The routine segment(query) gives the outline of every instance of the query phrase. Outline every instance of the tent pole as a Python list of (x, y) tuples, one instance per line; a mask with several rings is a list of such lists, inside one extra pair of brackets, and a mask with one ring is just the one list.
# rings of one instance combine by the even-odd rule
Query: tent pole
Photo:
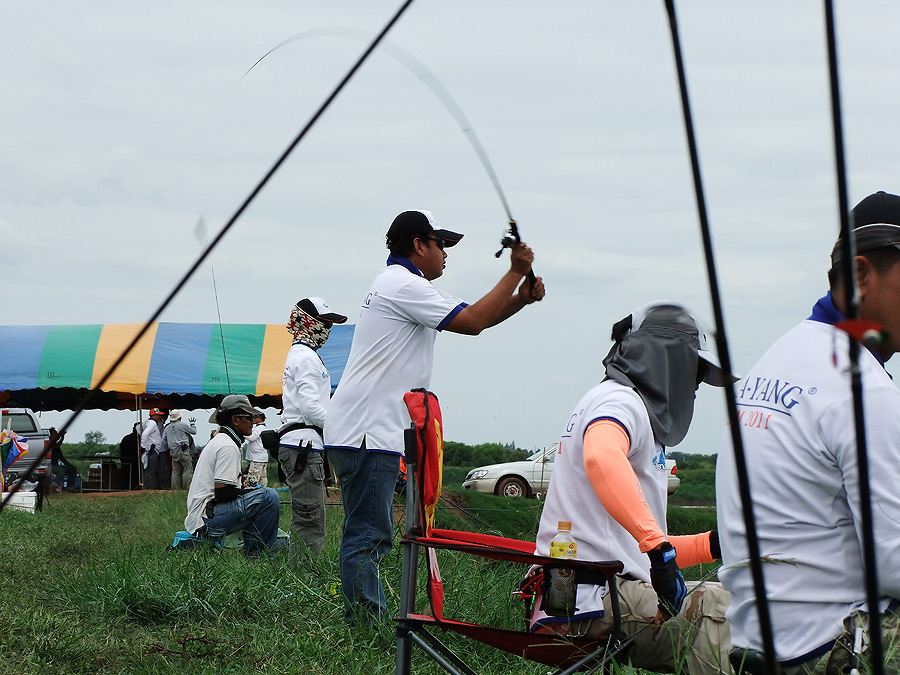
[[(137, 468), (140, 488), (143, 490), (143, 465), (141, 456), (140, 433), (136, 431), (135, 432), (138, 436), (137, 441), (138, 451), (137, 455), (138, 457)], [(142, 395), (139, 393), (135, 395), (137, 416), (140, 430), (143, 426), (142, 411)]]

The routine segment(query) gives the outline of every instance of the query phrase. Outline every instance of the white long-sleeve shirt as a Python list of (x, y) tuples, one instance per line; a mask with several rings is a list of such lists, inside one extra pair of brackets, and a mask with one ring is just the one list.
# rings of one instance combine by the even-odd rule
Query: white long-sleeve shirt
[[(864, 566), (860, 542), (859, 475), (848, 363), (848, 336), (833, 326), (807, 319), (783, 336), (747, 374), (737, 392), (737, 404), (748, 470), (777, 656), (782, 661), (800, 658), (841, 634), (844, 619), (865, 605)], [(862, 348), (859, 361), (862, 379), (879, 591), (884, 603), (900, 598), (900, 480), (900, 391), (874, 356)], [(718, 530), (724, 557), (718, 577), (733, 596), (728, 615), (734, 646), (762, 648), (730, 432), (726, 432), (717, 463)]]
[(149, 453), (151, 446), (155, 446), (155, 452), (164, 452), (162, 438), (162, 434), (160, 430), (160, 424), (152, 418), (144, 421), (144, 424), (141, 435), (141, 449)]
[(253, 462), (268, 462), (268, 452), (263, 446), (259, 433), (267, 428), (264, 423), (260, 423), (253, 426), (251, 434), (245, 438), (244, 449), (244, 455), (247, 460)]
[[(330, 400), (331, 388), (330, 374), (316, 351), (301, 343), (295, 342), (290, 349), (286, 358), (283, 381), (283, 412), (280, 419), (285, 424), (300, 422), (324, 429), (327, 406)], [(281, 438), (280, 445), (288, 447), (297, 447), (311, 443), (313, 448), (320, 450), (324, 448), (322, 436), (313, 429), (300, 429), (286, 434)]]

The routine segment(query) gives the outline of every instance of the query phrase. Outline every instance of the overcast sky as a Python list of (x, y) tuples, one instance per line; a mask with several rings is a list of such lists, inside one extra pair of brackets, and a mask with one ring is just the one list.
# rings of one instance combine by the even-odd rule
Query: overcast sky
[[(224, 224), (362, 52), (364, 45), (352, 39), (313, 36), (288, 43), (242, 77), (263, 54), (286, 39), (316, 29), (344, 27), (378, 32), (400, 4), (383, 0), (327, 2), (201, 0), (38, 2), (14, 0), (0, 4), (0, 220), (3, 324), (133, 323), (147, 318), (200, 253), (206, 240), (195, 228), (202, 217), (208, 239)], [(447, 440), (510, 442), (532, 449), (554, 443), (577, 400), (601, 378), (611, 324), (650, 300), (682, 301), (713, 322), (668, 24), (663, 0), (604, 1), (416, 0), (388, 37), (423, 63), (454, 97), (482, 141), (549, 292), (545, 300), (476, 338), (439, 335), (431, 387), (441, 399)], [(466, 233), (436, 285), (472, 303), (492, 287), (509, 263), (493, 258), (506, 220), (500, 200), (466, 136), (431, 91), (395, 59), (375, 53), (162, 317), (164, 321), (217, 322), (211, 270), (214, 266), (223, 323), (282, 323), (297, 298), (318, 294), (353, 321), (371, 281), (385, 262), (384, 233), (396, 213), (411, 208), (430, 209), (441, 225)], [(693, 0), (678, 5), (682, 41), (733, 364), (744, 373), (778, 336), (807, 315), (825, 289), (825, 272), (839, 223), (822, 3), (802, 0), (745, 3)], [(837, 2), (838, 42), (850, 204), (877, 190), (899, 192), (897, 112), (900, 95), (900, 4), (886, 1)], [(678, 451), (716, 453), (726, 418), (722, 392), (704, 386), (699, 393), (693, 427)], [(130, 429), (133, 412), (90, 412), (74, 423), (69, 441), (97, 428), (114, 442)], [(45, 424), (62, 425), (67, 413), (44, 413)]]

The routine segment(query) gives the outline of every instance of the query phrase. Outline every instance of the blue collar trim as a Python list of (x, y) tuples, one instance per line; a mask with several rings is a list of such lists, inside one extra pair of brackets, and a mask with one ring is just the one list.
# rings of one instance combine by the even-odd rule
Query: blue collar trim
[(814, 306), (811, 314), (807, 319), (818, 322), (833, 325), (845, 320), (846, 317), (834, 306), (831, 291), (828, 291), (826, 295), (819, 299)]
[(295, 340), (292, 342), (292, 346), (298, 345), (302, 345), (307, 347), (315, 352), (317, 352), (317, 348), (301, 340)]
[[(834, 306), (831, 292), (829, 291), (826, 295), (819, 299), (814, 306), (811, 315), (807, 318), (810, 320), (830, 325), (834, 325), (845, 320), (847, 318)], [(886, 366), (880, 355), (871, 349), (868, 350), (876, 359), (882, 367)]]
[(388, 256), (386, 264), (389, 266), (392, 265), (401, 265), (411, 272), (419, 276), (424, 277), (424, 275), (407, 257), (395, 256), (391, 254)]

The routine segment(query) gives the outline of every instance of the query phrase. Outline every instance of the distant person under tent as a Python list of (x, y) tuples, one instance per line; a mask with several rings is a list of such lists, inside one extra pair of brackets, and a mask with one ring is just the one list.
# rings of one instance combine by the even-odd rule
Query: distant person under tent
[(253, 418), (253, 429), (251, 435), (247, 437), (244, 443), (244, 455), (249, 464), (247, 472), (247, 479), (250, 486), (258, 485), (262, 487), (267, 487), (268, 459), (268, 452), (263, 446), (260, 433), (266, 429), (264, 413), (261, 412)]
[(51, 488), (56, 492), (68, 491), (73, 492), (81, 492), (82, 480), (75, 466), (66, 460), (62, 452), (62, 444), (66, 433), (60, 435), (56, 429), (51, 427), (48, 443), (50, 447), (51, 457), (51, 473), (50, 480)]
[(169, 489), (170, 479), (168, 457), (163, 442), (162, 436), (168, 413), (162, 409), (154, 407), (149, 410), (149, 419), (145, 421), (141, 435), (141, 441), (142, 461), (144, 469), (144, 489)]
[(182, 411), (174, 410), (170, 412), (171, 422), (165, 428), (163, 435), (163, 442), (165, 447), (171, 455), (172, 471), (171, 485), (172, 489), (189, 489), (193, 474), (192, 458), (195, 447), (193, 437), (196, 433), (195, 418), (190, 418), (189, 422), (183, 422), (182, 417)]
[(136, 490), (140, 488), (141, 482), (140, 452), (141, 424), (136, 421), (131, 432), (123, 436), (119, 444), (119, 452), (122, 468), (120, 475), (120, 488), (124, 490)]

